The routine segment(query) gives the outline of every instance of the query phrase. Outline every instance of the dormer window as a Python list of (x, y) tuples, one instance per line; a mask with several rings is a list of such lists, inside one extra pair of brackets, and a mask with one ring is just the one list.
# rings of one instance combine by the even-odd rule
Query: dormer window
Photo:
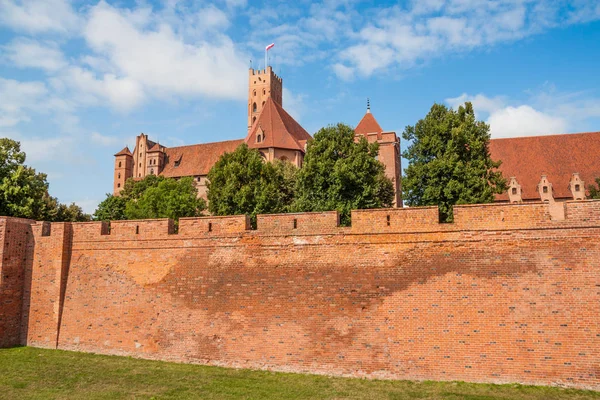
[(177, 167), (180, 165), (180, 160), (178, 160), (174, 162), (174, 166)]
[(543, 186), (543, 193), (548, 193), (548, 187), (547, 186)]
[(577, 184), (575, 186), (575, 191), (578, 192), (580, 191), (580, 186), (581, 185)]
[(262, 140), (262, 138), (260, 134), (258, 134), (256, 139), (257, 143), (260, 143)]
[(512, 194), (515, 195), (517, 194), (517, 188), (512, 188)]

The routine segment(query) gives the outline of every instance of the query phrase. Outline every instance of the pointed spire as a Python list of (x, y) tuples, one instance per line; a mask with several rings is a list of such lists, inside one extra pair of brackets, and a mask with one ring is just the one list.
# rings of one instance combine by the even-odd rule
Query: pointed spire
[(368, 113), (372, 112), (370, 110), (370, 100), (371, 99), (367, 98), (367, 113)]

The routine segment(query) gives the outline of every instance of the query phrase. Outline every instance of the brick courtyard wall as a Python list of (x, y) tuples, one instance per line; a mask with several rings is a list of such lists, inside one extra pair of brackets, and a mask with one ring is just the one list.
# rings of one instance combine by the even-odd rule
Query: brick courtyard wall
[(30, 302), (25, 290), (22, 325), (27, 331), (25, 344), (83, 351), (226, 366), (399, 379), (461, 380), (479, 382), (515, 382), (600, 389), (600, 201), (565, 202), (565, 220), (553, 220), (545, 203), (483, 205), (455, 207), (455, 223), (439, 224), (436, 208), (385, 209), (353, 211), (351, 227), (339, 227), (337, 212), (257, 216), (257, 230), (250, 230), (246, 216), (181, 219), (177, 234), (170, 220), (128, 221), (79, 224), (52, 224), (49, 236), (42, 236), (42, 224), (31, 225), (36, 245), (31, 268)]

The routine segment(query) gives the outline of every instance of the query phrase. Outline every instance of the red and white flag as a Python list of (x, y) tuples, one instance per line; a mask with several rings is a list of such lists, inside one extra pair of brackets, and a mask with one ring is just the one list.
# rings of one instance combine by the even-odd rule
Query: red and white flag
[(266, 45), (265, 51), (267, 51), (275, 46), (275, 45), (276, 44), (273, 43), (269, 44), (267, 47)]

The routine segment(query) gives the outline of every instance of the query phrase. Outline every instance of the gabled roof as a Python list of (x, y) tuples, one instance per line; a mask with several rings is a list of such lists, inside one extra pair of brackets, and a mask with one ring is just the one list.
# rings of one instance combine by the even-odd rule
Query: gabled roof
[(371, 112), (368, 109), (366, 113), (363, 117), (355, 129), (356, 134), (364, 135), (376, 133), (379, 137), (383, 131), (383, 130)]
[[(573, 173), (579, 173), (581, 178), (585, 183), (586, 188), (593, 183), (596, 177), (600, 177), (600, 132), (582, 133), (498, 139), (491, 139), (489, 149), (493, 160), (501, 160), (502, 164), (499, 168), (507, 180), (514, 176), (521, 186), (523, 200), (540, 200), (537, 187), (542, 175), (546, 175), (553, 188), (554, 198), (572, 198), (572, 194), (569, 189), (569, 182)], [(508, 200), (508, 194), (496, 195), (496, 200)]]
[(209, 171), (223, 153), (232, 152), (244, 141), (240, 139), (234, 140), (218, 142), (177, 147), (165, 148), (166, 155), (164, 168), (160, 175), (167, 177), (177, 177), (207, 175)]
[(160, 152), (160, 151), (165, 149), (165, 147), (160, 145), (161, 144), (155, 143), (150, 147), (149, 148), (148, 153), (153, 152)]
[(132, 156), (132, 154), (127, 145), (125, 148), (124, 148), (113, 156), (118, 156), (125, 155)]
[[(259, 116), (251, 128), (245, 140), (250, 148), (267, 148), (271, 147), (285, 149), (300, 150), (304, 152), (304, 143), (311, 138), (310, 134), (284, 110), (282, 106), (273, 101), (269, 96)], [(264, 134), (264, 139), (257, 143), (256, 136), (259, 131)]]

